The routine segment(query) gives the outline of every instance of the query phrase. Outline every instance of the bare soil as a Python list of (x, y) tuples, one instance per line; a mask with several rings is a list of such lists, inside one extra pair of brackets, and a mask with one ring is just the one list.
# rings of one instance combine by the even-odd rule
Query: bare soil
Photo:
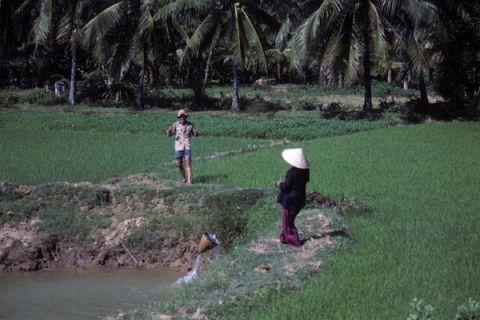
[[(100, 215), (110, 211), (110, 227), (96, 231), (91, 233), (91, 243), (87, 245), (64, 240), (60, 237), (48, 237), (43, 233), (38, 232), (34, 226), (41, 220), (34, 215), (30, 218), (15, 220), (22, 213), (11, 211), (5, 212), (4, 223), (0, 227), (0, 271), (29, 271), (55, 269), (62, 268), (103, 266), (111, 268), (139, 267), (144, 268), (166, 268), (177, 271), (189, 271), (194, 265), (197, 254), (197, 242), (192, 240), (164, 240), (157, 250), (147, 249), (140, 247), (129, 248), (124, 244), (124, 239), (148, 221), (137, 213), (154, 212), (159, 210), (164, 206), (162, 197), (154, 197), (146, 201), (133, 195), (117, 196), (122, 193), (113, 192), (125, 184), (140, 186), (154, 192), (171, 188), (159, 181), (155, 181), (146, 175), (133, 175), (108, 184), (97, 185), (87, 182), (72, 184), (65, 183), (63, 187), (67, 187), (72, 190), (68, 196), (62, 188), (57, 194), (31, 193), (35, 186), (21, 186), (6, 181), (0, 182), (0, 200), (16, 201), (28, 197), (33, 197), (32, 201), (44, 206), (54, 202), (67, 202), (74, 203), (77, 212), (87, 212), (92, 215)], [(86, 187), (108, 191), (108, 202), (101, 204), (90, 201), (82, 201), (82, 193)]]

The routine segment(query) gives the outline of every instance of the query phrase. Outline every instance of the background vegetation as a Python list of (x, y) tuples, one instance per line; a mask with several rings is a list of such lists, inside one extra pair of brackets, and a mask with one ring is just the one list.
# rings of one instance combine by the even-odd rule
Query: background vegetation
[[(454, 1), (424, 0), (420, 1), (336, 0), (314, 1), (248, 1), (194, 2), (183, 0), (157, 0), (137, 1), (113, 0), (98, 2), (86, 0), (76, 1), (20, 1), (8, 0), (0, 2), (0, 89), (53, 88), (58, 80), (65, 86), (65, 96), (60, 99), (51, 96), (43, 89), (34, 93), (20, 96), (8, 95), (2, 101), (8, 104), (24, 100), (48, 106), (63, 101), (72, 106), (79, 103), (103, 105), (106, 100), (117, 106), (134, 106), (138, 111), (150, 106), (184, 107), (181, 100), (170, 104), (157, 91), (174, 88), (188, 90), (194, 97), (187, 107), (204, 110), (212, 106), (211, 100), (205, 93), (209, 86), (218, 84), (229, 86), (218, 106), (236, 112), (245, 107), (239, 86), (263, 79), (265, 83), (287, 83), (316, 85), (341, 90), (355, 84), (361, 86), (362, 100), (354, 105), (368, 111), (377, 105), (374, 81), (386, 82), (397, 88), (418, 92), (422, 105), (428, 105), (428, 87), (433, 85), (446, 101), (448, 110), (468, 114), (478, 112), (479, 79), (475, 71), (478, 67), (479, 31), (479, 3), (470, 0)], [(310, 102), (305, 98), (304, 106), (309, 108)], [(357, 9), (363, 14), (354, 14)]]

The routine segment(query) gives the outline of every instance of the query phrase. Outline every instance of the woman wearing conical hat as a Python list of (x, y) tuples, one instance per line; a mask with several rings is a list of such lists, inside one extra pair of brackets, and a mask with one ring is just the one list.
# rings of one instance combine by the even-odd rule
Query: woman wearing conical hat
[(305, 205), (306, 197), (306, 185), (309, 180), (309, 163), (302, 149), (298, 148), (299, 149), (287, 149), (282, 152), (282, 156), (285, 161), (292, 166), (286, 173), (286, 177), (284, 182), (280, 179), (277, 183), (277, 187), (281, 190), (276, 201), (283, 206), (282, 217), (282, 232), (280, 236), (280, 241), (285, 244), (288, 244), (290, 248), (298, 248), (302, 245), (294, 222), (296, 217), (300, 211)]

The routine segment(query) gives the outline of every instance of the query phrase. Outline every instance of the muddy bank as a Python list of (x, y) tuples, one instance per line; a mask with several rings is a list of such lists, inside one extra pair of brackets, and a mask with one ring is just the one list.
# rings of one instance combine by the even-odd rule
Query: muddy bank
[(24, 186), (5, 181), (0, 182), (0, 271), (29, 271), (76, 267), (104, 266), (111, 268), (141, 267), (146, 268), (168, 268), (175, 271), (189, 271), (194, 265), (197, 254), (197, 243), (204, 231), (216, 233), (226, 248), (244, 231), (246, 222), (245, 211), (252, 209), (260, 198), (267, 196), (263, 190), (245, 189), (204, 185), (187, 186), (183, 184), (155, 180), (145, 175), (134, 175), (111, 181), (106, 184), (79, 183), (75, 184), (59, 183), (36, 186)]

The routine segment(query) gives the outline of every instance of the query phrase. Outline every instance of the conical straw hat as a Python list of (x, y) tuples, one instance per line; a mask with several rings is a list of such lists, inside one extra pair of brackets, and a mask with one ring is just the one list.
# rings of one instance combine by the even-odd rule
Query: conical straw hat
[(203, 253), (215, 247), (217, 245), (213, 241), (212, 242), (208, 236), (208, 233), (205, 233), (203, 234), (198, 247), (198, 253)]
[(309, 164), (307, 159), (302, 149), (301, 148), (298, 148), (294, 149), (287, 149), (282, 152), (282, 156), (285, 161), (291, 165), (297, 168), (302, 169), (307, 169), (309, 168)]

